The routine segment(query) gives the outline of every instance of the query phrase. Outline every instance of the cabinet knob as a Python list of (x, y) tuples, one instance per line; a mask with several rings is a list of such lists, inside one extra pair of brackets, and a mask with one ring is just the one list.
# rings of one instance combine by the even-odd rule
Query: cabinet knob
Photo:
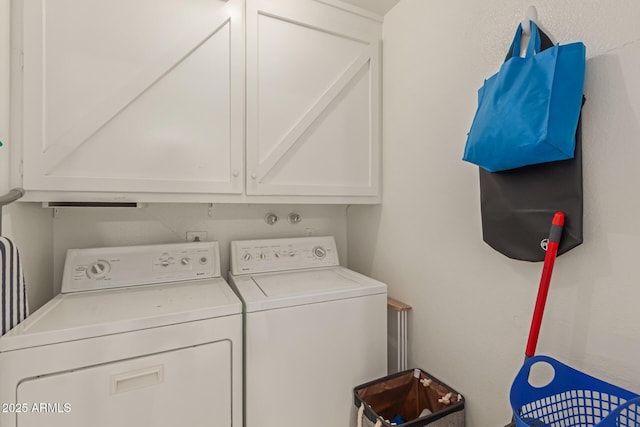
[(256, 173), (252, 173), (251, 175), (251, 179), (255, 180), (256, 178), (257, 180), (257, 175)]
[(236, 178), (239, 176), (239, 171), (236, 169), (234, 169), (232, 173), (233, 177), (237, 177)]

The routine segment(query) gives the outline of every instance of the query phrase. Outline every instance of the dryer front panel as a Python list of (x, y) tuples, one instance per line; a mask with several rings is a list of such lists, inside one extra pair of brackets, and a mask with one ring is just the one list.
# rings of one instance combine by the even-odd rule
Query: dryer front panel
[(157, 427), (192, 426), (231, 426), (232, 412), (232, 345), (230, 341), (224, 340), (170, 351), (27, 379), (17, 386), (17, 401), (28, 405), (28, 411), (17, 414), (17, 426), (22, 427), (78, 427), (82, 426), (109, 427), (115, 426), (126, 427), (152, 426)]

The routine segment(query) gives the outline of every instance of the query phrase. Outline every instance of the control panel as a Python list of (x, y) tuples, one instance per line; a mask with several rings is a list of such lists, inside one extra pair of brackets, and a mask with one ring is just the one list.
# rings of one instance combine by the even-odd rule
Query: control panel
[(332, 236), (314, 236), (312, 237), (237, 241), (231, 242), (231, 273), (235, 275), (253, 273), (258, 273), (282, 271), (320, 267), (339, 266), (339, 261), (335, 241)]
[(63, 275), (62, 292), (65, 293), (168, 282), (200, 279), (220, 276), (219, 253), (218, 242), (192, 242), (186, 243), (140, 246), (75, 249), (68, 250)]

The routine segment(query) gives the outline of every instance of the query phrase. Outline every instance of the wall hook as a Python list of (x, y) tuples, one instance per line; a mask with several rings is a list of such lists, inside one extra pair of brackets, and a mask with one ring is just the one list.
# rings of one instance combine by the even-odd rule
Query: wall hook
[(531, 27), (530, 22), (532, 21), (536, 23), (538, 22), (538, 15), (537, 10), (535, 6), (531, 5), (526, 10), (524, 19), (521, 22), (522, 31), (523, 35), (530, 36), (531, 32)]

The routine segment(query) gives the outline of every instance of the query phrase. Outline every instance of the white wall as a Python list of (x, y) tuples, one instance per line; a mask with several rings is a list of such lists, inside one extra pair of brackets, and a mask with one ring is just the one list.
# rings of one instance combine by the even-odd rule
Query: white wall
[[(452, 2), (445, 0), (403, 0), (385, 16), (383, 75), (383, 205), (350, 207), (348, 219), (349, 266), (389, 283), (390, 294), (414, 306), (410, 320), (410, 365), (421, 367), (458, 389), (467, 397), (468, 427), (504, 426), (509, 419), (508, 393), (513, 377), (521, 364), (542, 265), (507, 259), (482, 242), (477, 168), (460, 160), (476, 104), (476, 89), (500, 66), (517, 25), (531, 2), (506, 0)], [(587, 47), (586, 103), (583, 114), (585, 243), (557, 259), (537, 352), (550, 355), (597, 376), (640, 393), (640, 314), (640, 272), (637, 267), (640, 241), (640, 197), (635, 186), (639, 182), (640, 118), (640, 3), (629, 0), (610, 2), (592, 0), (536, 1), (540, 24), (559, 42), (583, 41)]]
[[(12, 239), (18, 246), (25, 275), (29, 305), (32, 312), (53, 296), (52, 276), (53, 266), (51, 254), (52, 248), (52, 224), (50, 215), (41, 209), (38, 204), (30, 203), (17, 203), (4, 207), (2, 213), (3, 235)], [(0, 0), (0, 141), (4, 142), (0, 150), (0, 195), (4, 193), (11, 188), (9, 180), (9, 154), (12, 146), (10, 136), (10, 0)]]
[[(55, 292), (59, 292), (66, 251), (71, 248), (136, 245), (181, 242), (185, 241), (186, 231), (207, 231), (207, 240), (217, 240), (220, 245), (222, 275), (226, 276), (229, 264), (229, 244), (231, 240), (290, 237), (312, 235), (331, 235), (335, 236), (341, 263), (346, 265), (346, 207), (338, 205), (328, 206), (302, 205), (214, 205), (209, 216), (209, 204), (151, 204), (144, 208), (59, 208), (53, 221), (54, 243), (53, 253), (55, 270)], [(300, 214), (303, 220), (297, 224), (288, 224), (287, 215), (292, 212)], [(268, 213), (275, 213), (280, 219), (275, 225), (268, 225), (263, 218)]]

